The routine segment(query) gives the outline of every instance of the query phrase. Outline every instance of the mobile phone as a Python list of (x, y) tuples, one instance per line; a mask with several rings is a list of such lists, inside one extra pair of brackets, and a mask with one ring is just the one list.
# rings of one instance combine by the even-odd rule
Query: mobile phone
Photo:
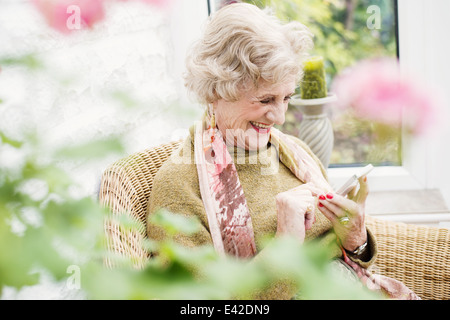
[(350, 177), (342, 186), (338, 189), (337, 194), (344, 196), (346, 196), (358, 183), (358, 179), (361, 177), (366, 175), (371, 172), (373, 168), (374, 168), (372, 164), (369, 164)]

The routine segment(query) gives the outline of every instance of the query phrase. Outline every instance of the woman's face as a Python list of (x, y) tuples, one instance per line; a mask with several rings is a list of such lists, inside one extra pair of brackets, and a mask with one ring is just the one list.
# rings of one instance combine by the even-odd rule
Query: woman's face
[(259, 148), (266, 147), (268, 143), (271, 129), (275, 124), (280, 125), (284, 123), (289, 101), (295, 90), (296, 79), (292, 78), (280, 84), (270, 84), (266, 82), (261, 82), (258, 87), (242, 92), (238, 101), (232, 102), (226, 101), (222, 99), (214, 102), (213, 104), (217, 126), (228, 145), (234, 145), (249, 150), (258, 150)]

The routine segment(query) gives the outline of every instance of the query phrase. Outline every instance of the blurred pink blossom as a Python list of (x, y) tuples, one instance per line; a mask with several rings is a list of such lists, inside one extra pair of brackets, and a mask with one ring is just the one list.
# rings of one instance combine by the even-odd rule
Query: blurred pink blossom
[(69, 33), (75, 30), (87, 28), (92, 28), (94, 24), (102, 20), (105, 16), (104, 2), (112, 1), (120, 1), (124, 2), (137, 1), (149, 4), (161, 9), (168, 9), (174, 0), (32, 0), (32, 2), (46, 19), (48, 24), (53, 28), (63, 33)]
[(171, 4), (172, 1), (170, 0), (140, 0), (140, 1), (153, 5), (157, 7), (163, 8), (166, 7)]
[(394, 59), (384, 58), (363, 61), (346, 70), (335, 79), (331, 89), (338, 97), (337, 105), (342, 108), (351, 108), (356, 116), (364, 119), (378, 122), (393, 126), (405, 125), (409, 132), (415, 134), (424, 133), (436, 121), (438, 106), (437, 95), (426, 85), (410, 75), (406, 76), (400, 70), (398, 61)]
[(138, 1), (149, 4), (156, 7), (161, 9), (165, 9), (169, 7), (172, 3), (175, 0), (119, 0), (121, 1), (128, 1), (126, 2), (134, 1)]
[(104, 13), (103, 0), (32, 0), (33, 3), (43, 15), (51, 27), (63, 33), (69, 33), (72, 31), (87, 27), (91, 28), (96, 22), (101, 21), (104, 17)]

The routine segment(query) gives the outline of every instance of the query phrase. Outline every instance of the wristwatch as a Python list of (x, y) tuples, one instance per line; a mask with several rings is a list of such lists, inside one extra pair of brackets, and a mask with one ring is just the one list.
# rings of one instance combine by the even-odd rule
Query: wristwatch
[(357, 248), (353, 251), (348, 251), (352, 254), (355, 255), (361, 255), (365, 250), (367, 246), (368, 242), (366, 240), (366, 242)]

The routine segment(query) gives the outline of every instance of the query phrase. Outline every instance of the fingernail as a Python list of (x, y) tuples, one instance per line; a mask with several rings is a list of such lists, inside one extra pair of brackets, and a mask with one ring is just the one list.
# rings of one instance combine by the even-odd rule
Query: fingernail
[(319, 202), (318, 205), (319, 207), (323, 207), (323, 204)]
[(330, 194), (328, 194), (325, 196), (329, 199), (333, 199), (333, 195), (329, 193)]
[(319, 198), (321, 200), (326, 200), (325, 196), (324, 195), (320, 195)]

